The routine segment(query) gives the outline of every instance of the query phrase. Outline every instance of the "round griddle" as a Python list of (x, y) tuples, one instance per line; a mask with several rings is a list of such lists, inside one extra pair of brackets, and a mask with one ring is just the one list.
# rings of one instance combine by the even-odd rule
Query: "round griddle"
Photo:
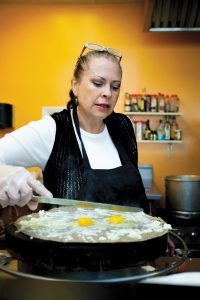
[[(97, 297), (95, 295), (95, 300), (97, 299), (102, 299), (102, 294), (108, 293), (110, 296), (111, 288), (112, 286), (115, 297), (120, 295), (116, 289), (118, 287), (124, 287), (127, 294), (127, 288), (130, 284), (130, 290), (132, 294), (133, 287), (137, 282), (150, 277), (164, 275), (176, 272), (176, 268), (180, 273), (179, 268), (186, 260), (188, 251), (186, 243), (178, 235), (173, 232), (169, 232), (169, 236), (176, 240), (180, 243), (182, 250), (182, 255), (180, 252), (180, 248), (176, 250), (174, 255), (170, 256), (167, 251), (164, 256), (157, 257), (151, 261), (147, 260), (139, 263), (131, 267), (126, 267), (113, 270), (101, 271), (79, 271), (53, 272), (47, 272), (44, 274), (38, 274), (34, 272), (30, 265), (8, 253), (4, 251), (0, 251), (0, 270), (19, 279), (30, 280), (30, 284), (41, 282), (47, 282), (51, 281), (55, 284), (63, 283), (64, 290), (74, 294), (82, 285), (81, 297), (77, 298), (83, 300), (91, 298), (85, 297), (85, 292), (87, 292), (87, 296), (89, 296), (94, 288), (95, 285), (98, 290)], [(60, 284), (58, 286), (60, 292)]]
[(142, 262), (153, 259), (165, 255), (167, 248), (167, 232), (161, 236), (147, 240), (138, 242), (108, 243), (66, 243), (44, 240), (36, 238), (32, 238), (24, 233), (18, 231), (14, 224), (8, 224), (5, 229), (5, 234), (6, 246), (9, 252), (14, 257), (18, 259), (25, 264), (29, 265), (34, 273), (39, 274), (44, 274), (49, 272), (54, 273), (69, 271), (99, 271), (114, 270), (123, 268), (132, 267)]

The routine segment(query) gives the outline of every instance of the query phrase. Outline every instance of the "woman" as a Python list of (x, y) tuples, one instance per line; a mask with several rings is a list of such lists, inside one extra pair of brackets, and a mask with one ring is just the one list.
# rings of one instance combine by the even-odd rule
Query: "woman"
[[(31, 198), (33, 193), (43, 196), (77, 199), (143, 207), (145, 212), (149, 213), (149, 206), (137, 164), (138, 157), (137, 152), (137, 146), (132, 123), (128, 117), (122, 114), (114, 113), (114, 109), (119, 96), (122, 77), (122, 71), (120, 63), (122, 56), (120, 52), (114, 49), (94, 44), (86, 44), (83, 49), (77, 61), (71, 86), (69, 102), (66, 109), (61, 112), (45, 117), (41, 120), (31, 123), (0, 139), (0, 183), (0, 202), (2, 206), (15, 205), (22, 206), (26, 204), (33, 208)], [(35, 179), (25, 168), (38, 165), (43, 171), (43, 185)]]

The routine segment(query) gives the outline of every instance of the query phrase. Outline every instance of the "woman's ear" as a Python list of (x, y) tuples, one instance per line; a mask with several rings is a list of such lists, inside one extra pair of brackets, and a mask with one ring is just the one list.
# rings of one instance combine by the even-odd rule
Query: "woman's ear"
[(78, 91), (78, 84), (77, 80), (73, 79), (72, 78), (71, 84), (71, 88), (76, 98), (78, 94), (77, 89)]

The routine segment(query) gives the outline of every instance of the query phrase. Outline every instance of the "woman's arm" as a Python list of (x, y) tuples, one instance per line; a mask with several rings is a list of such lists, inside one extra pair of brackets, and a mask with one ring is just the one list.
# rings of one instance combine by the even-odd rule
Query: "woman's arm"
[(43, 170), (44, 169), (52, 150), (55, 138), (56, 126), (55, 121), (49, 116), (47, 116), (42, 119), (38, 121), (30, 122), (29, 124), (22, 127), (8, 134), (4, 137), (0, 139), (0, 164), (19, 166), (26, 167), (24, 168), (35, 166), (39, 167)]
[(37, 207), (37, 203), (33, 203), (31, 200), (33, 193), (47, 197), (52, 197), (52, 195), (44, 186), (41, 182), (34, 177), (34, 175), (27, 171), (27, 167), (37, 166), (44, 169), (52, 150), (55, 138), (56, 126), (54, 120), (50, 117), (44, 117), (42, 120), (29, 123), (29, 124), (11, 133), (0, 139), (0, 203), (3, 208), (9, 205), (13, 206), (14, 205), (23, 206), (27, 204), (31, 209), (35, 209)]

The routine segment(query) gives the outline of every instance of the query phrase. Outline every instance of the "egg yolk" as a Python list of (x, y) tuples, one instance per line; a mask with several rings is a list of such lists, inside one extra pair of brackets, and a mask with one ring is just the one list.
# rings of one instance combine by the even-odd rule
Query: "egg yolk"
[(93, 220), (87, 217), (81, 217), (83, 218), (79, 218), (77, 221), (77, 224), (80, 226), (89, 226), (93, 225), (94, 221), (93, 223)]
[(110, 224), (114, 224), (123, 223), (124, 221), (123, 217), (122, 217), (119, 215), (114, 215), (110, 217), (109, 217), (108, 221)]

